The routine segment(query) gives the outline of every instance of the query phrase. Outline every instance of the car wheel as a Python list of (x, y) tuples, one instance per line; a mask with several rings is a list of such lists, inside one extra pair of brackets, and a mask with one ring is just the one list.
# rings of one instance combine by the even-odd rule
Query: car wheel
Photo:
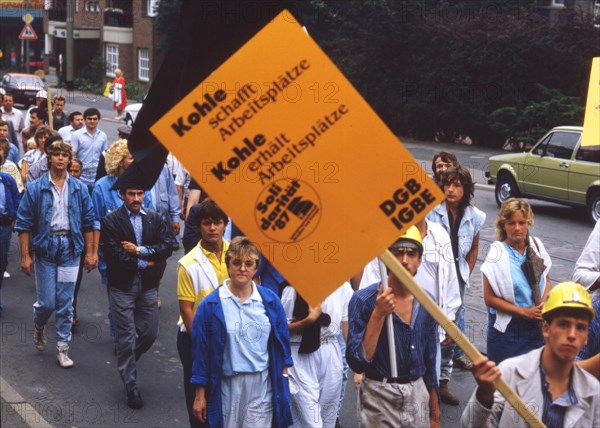
[(512, 197), (518, 197), (519, 193), (516, 182), (514, 180), (509, 174), (505, 173), (500, 175), (497, 181), (495, 188), (495, 198), (496, 202), (499, 207), (501, 206), (503, 202)]
[(588, 206), (588, 214), (591, 221), (595, 224), (600, 218), (600, 191), (596, 190), (588, 199), (587, 208)]

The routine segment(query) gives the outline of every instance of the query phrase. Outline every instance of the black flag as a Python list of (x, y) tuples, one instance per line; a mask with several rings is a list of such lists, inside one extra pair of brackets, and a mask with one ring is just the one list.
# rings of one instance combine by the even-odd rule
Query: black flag
[[(260, 0), (253, 1), (249, 0), (182, 0), (181, 11), (177, 31), (170, 48), (155, 78), (136, 120), (128, 145), (134, 161), (115, 185), (115, 188), (129, 187), (148, 190), (153, 186), (158, 177), (165, 162), (168, 152), (152, 134), (150, 128), (165, 114), (270, 21), (285, 9), (294, 12), (294, 1)], [(198, 153), (199, 161), (202, 157), (202, 153)], [(301, 19), (294, 13), (296, 19)]]

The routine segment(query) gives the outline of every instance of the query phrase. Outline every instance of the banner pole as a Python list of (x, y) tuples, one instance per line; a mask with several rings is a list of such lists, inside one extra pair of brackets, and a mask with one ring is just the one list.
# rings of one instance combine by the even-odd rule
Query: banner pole
[[(432, 317), (448, 334), (473, 362), (483, 357), (477, 349), (460, 330), (457, 325), (448, 318), (431, 298), (419, 285), (409, 273), (388, 249), (378, 256), (393, 273), (408, 289), (419, 302)], [(533, 428), (545, 428), (544, 424), (539, 418), (523, 401), (510, 386), (506, 383), (501, 376), (495, 382), (496, 388), (514, 408), (525, 421)]]
[[(386, 318), (386, 327), (388, 339), (389, 348), (389, 352), (390, 366), (391, 377), (398, 377), (397, 368), (397, 364), (395, 346), (395, 341), (393, 323), (393, 314), (389, 314)], [(380, 272), (381, 283), (384, 291), (388, 288), (388, 278), (385, 264), (382, 259), (378, 259), (379, 270)]]

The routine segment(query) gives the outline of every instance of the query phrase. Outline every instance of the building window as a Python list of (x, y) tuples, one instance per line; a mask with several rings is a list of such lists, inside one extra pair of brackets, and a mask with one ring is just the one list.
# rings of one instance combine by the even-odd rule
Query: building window
[(119, 49), (117, 45), (112, 45), (106, 44), (106, 55), (105, 55), (107, 70), (106, 75), (110, 77), (114, 77), (114, 70), (119, 67)]
[(147, 16), (152, 17), (156, 16), (157, 15), (158, 3), (159, 0), (146, 0), (146, 12)]
[(149, 50), (145, 48), (138, 48), (138, 80), (146, 82), (150, 81), (150, 69)]
[(84, 11), (87, 12), (100, 12), (100, 6), (99, 1), (87, 0), (84, 4)]

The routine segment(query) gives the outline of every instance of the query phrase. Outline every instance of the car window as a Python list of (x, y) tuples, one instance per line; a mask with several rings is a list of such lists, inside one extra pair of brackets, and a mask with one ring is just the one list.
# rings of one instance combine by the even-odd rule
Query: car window
[[(543, 147), (544, 151), (543, 156), (552, 157), (560, 159), (571, 159), (574, 150), (580, 138), (580, 134), (571, 132), (558, 132), (554, 132), (546, 139), (549, 141), (545, 141), (539, 147)], [(540, 154), (539, 149), (536, 149), (536, 153)]]
[(580, 161), (584, 161), (596, 163), (600, 163), (600, 146), (587, 146), (585, 147), (580, 147), (576, 155), (576, 160)]

